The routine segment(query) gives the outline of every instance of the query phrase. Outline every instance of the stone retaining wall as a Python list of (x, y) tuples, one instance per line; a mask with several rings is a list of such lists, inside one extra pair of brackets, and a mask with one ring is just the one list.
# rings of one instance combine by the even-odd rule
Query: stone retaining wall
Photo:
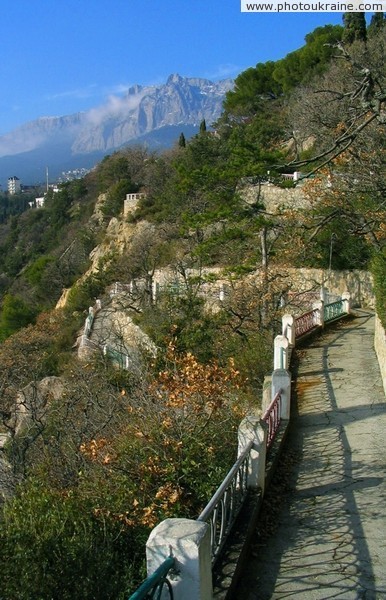
[(383, 385), (386, 394), (386, 333), (377, 314), (375, 317), (375, 330), (374, 345), (378, 360), (380, 368)]
[(373, 308), (375, 303), (373, 285), (373, 279), (370, 272), (362, 270), (353, 270), (331, 271), (321, 269), (301, 268), (290, 268), (288, 271), (291, 278), (292, 288), (300, 292), (310, 289), (316, 285), (323, 286), (332, 294), (340, 296), (348, 289), (350, 293), (352, 306), (357, 306)]
[(243, 198), (245, 202), (250, 203), (262, 202), (268, 212), (275, 213), (279, 212), (282, 208), (299, 209), (309, 208), (310, 203), (305, 194), (303, 185), (300, 184), (293, 188), (284, 188), (268, 183), (261, 183), (251, 184), (242, 182), (237, 191)]

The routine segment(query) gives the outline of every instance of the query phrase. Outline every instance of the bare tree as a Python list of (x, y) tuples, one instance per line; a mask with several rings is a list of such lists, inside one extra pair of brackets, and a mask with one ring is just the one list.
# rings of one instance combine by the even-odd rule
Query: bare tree
[(294, 159), (288, 166), (298, 169), (313, 164), (310, 175), (332, 162), (360, 141), (362, 133), (371, 127), (382, 128), (386, 122), (386, 81), (384, 68), (385, 56), (385, 29), (371, 37), (367, 44), (357, 42), (348, 47), (340, 43), (336, 45), (336, 57), (327, 73), (321, 78), (314, 80), (310, 86), (302, 89), (295, 95), (290, 112), (290, 119), (297, 138), (302, 131), (303, 144), (306, 140), (313, 139), (316, 152), (309, 158), (302, 160)]

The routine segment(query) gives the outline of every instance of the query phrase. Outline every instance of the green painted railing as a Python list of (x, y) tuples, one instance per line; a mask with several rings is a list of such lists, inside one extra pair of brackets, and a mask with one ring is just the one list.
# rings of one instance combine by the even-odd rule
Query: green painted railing
[(170, 600), (173, 600), (173, 592), (172, 587), (167, 578), (168, 573), (173, 567), (175, 563), (175, 559), (171, 556), (166, 559), (157, 569), (154, 573), (145, 580), (141, 585), (129, 598), (129, 600), (160, 600), (162, 594), (166, 585), (169, 594)]
[(124, 353), (114, 349), (106, 345), (103, 349), (104, 355), (114, 363), (117, 364), (119, 368), (123, 369), (127, 369), (127, 367), (128, 355)]
[(343, 300), (339, 300), (325, 305), (324, 308), (324, 322), (327, 322), (335, 319), (341, 316), (345, 313), (344, 308), (344, 304)]

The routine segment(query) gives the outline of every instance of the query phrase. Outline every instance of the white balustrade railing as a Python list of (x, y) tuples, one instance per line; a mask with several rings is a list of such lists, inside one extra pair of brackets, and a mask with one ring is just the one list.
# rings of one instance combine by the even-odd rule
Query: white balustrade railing
[(254, 443), (252, 439), (239, 457), (218, 489), (197, 519), (199, 521), (207, 522), (210, 526), (212, 563), (214, 563), (221, 551), (241, 509), (248, 492), (248, 470), (250, 459), (250, 452)]

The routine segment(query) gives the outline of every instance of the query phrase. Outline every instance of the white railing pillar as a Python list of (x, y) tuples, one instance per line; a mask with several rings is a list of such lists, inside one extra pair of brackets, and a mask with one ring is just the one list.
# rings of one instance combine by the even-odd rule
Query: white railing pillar
[(321, 302), (325, 303), (326, 301), (328, 290), (322, 285), (320, 289), (320, 296), (319, 294), (320, 300)]
[(155, 304), (156, 303), (158, 298), (159, 286), (158, 282), (157, 282), (153, 280), (151, 286), (151, 302)]
[(345, 313), (350, 314), (351, 308), (351, 294), (347, 291), (342, 294), (343, 309)]
[(295, 334), (294, 319), (293, 315), (289, 314), (286, 314), (282, 316), (282, 335), (285, 336), (288, 340), (290, 348), (295, 346)]
[(315, 319), (315, 323), (314, 324), (323, 328), (324, 326), (324, 302), (320, 301), (318, 302), (313, 303), (312, 308), (312, 309), (316, 311)]
[(266, 375), (264, 378), (263, 384), (262, 395), (262, 404), (261, 409), (263, 414), (269, 405), (270, 405), (271, 401), (271, 385), (272, 387), (271, 375)]
[(247, 416), (242, 421), (238, 430), (238, 456), (240, 456), (248, 444), (253, 441), (254, 445), (250, 452), (250, 459), (249, 463), (247, 484), (249, 488), (255, 489), (260, 488), (264, 495), (265, 481), (266, 447), (267, 433), (267, 425), (261, 421), (259, 417), (251, 416)]
[(284, 369), (275, 369), (272, 374), (272, 399), (274, 399), (279, 390), (282, 390), (281, 397), (281, 418), (285, 420), (289, 420), (290, 416), (291, 392), (291, 373)]
[(282, 335), (277, 335), (274, 340), (274, 369), (287, 369), (289, 360), (289, 341), (286, 336)]
[(163, 521), (151, 532), (146, 545), (147, 573), (149, 577), (171, 554), (175, 559), (176, 563), (175, 570), (176, 574), (169, 574), (168, 578), (171, 583), (175, 600), (213, 600), (212, 581), (210, 529), (208, 524), (203, 522), (185, 519), (171, 518)]

